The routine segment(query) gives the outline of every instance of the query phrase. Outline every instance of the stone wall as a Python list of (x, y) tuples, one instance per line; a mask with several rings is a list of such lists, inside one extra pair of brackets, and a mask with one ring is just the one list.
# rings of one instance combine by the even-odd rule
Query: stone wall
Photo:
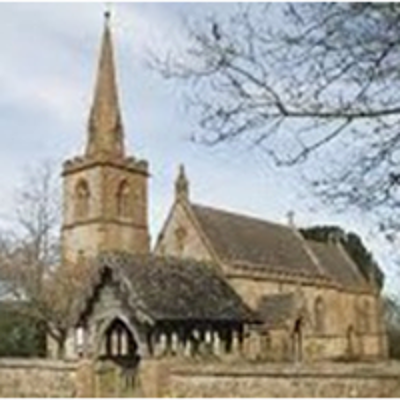
[(138, 372), (132, 375), (125, 370), (109, 362), (94, 364), (88, 360), (73, 362), (47, 360), (9, 359), (0, 359), (0, 397), (133, 397), (263, 397), (400, 397), (400, 363), (393, 362), (371, 363), (319, 363), (311, 364), (247, 363), (233, 359), (223, 363), (198, 359), (198, 361), (143, 359)]
[[(290, 343), (286, 347), (289, 348), (296, 318), (301, 315), (301, 333), (304, 345), (302, 356), (303, 360), (351, 359), (360, 358), (387, 358), (387, 340), (382, 315), (380, 295), (371, 288), (361, 291), (343, 287), (337, 283), (286, 274), (272, 274), (271, 271), (255, 270), (234, 265), (219, 260), (209, 244), (192, 214), (189, 202), (178, 200), (174, 205), (158, 240), (155, 250), (156, 254), (199, 259), (217, 263), (225, 275), (229, 283), (247, 305), (254, 309), (258, 309), (260, 301), (265, 295), (272, 295), (294, 293), (302, 300), (301, 312), (294, 310), (299, 315), (286, 321), (287, 337), (284, 341)], [(323, 303), (321, 323), (317, 325), (316, 305), (317, 299)], [(273, 349), (275, 361), (278, 354), (285, 354), (279, 347), (284, 347), (278, 343), (278, 348)], [(292, 357), (281, 357), (282, 361)]]
[(174, 204), (171, 214), (158, 238), (154, 253), (161, 256), (167, 255), (176, 257), (191, 258), (199, 260), (214, 261), (213, 257), (203, 238), (200, 234), (189, 214), (188, 207), (184, 205), (184, 202), (178, 202)]
[(142, 395), (178, 397), (400, 397), (400, 364), (391, 362), (376, 364), (347, 364), (333, 363), (299, 364), (236, 364), (226, 365), (214, 363), (185, 365), (165, 365), (155, 373), (155, 364), (147, 368), (146, 377), (151, 377), (152, 388), (157, 380), (158, 391), (150, 391)]
[(90, 393), (90, 385), (91, 375), (90, 370), (84, 362), (79, 363), (41, 359), (0, 359), (0, 397), (82, 397)]

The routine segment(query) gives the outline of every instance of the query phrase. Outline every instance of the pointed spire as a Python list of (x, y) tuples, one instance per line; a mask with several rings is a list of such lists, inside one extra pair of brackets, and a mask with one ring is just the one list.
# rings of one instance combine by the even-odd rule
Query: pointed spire
[(181, 164), (179, 167), (179, 171), (178, 176), (175, 182), (175, 194), (176, 200), (184, 200), (188, 201), (189, 199), (189, 183), (185, 173), (184, 166)]
[(109, 23), (110, 17), (110, 13), (108, 10), (105, 14), (105, 21), (103, 37), (102, 41), (95, 88), (94, 97), (90, 113), (88, 128), (89, 137), (85, 154), (89, 157), (95, 157), (100, 155), (114, 158), (123, 157), (124, 153), (123, 134), (123, 129), (118, 99), (118, 94), (115, 69), (113, 57), (113, 48), (110, 28)]

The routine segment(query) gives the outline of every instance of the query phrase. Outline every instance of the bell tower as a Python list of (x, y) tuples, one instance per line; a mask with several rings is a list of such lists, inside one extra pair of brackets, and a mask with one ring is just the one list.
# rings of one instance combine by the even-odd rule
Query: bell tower
[(124, 139), (124, 131), (118, 97), (118, 89), (110, 25), (110, 14), (106, 12), (94, 93), (87, 129), (87, 141), (84, 155), (65, 162), (63, 166), (63, 215), (62, 238), (62, 255), (65, 260), (74, 261), (80, 256), (91, 257), (104, 250), (118, 250), (138, 254), (149, 253), (149, 240), (147, 214), (147, 192), (148, 162), (125, 156)]

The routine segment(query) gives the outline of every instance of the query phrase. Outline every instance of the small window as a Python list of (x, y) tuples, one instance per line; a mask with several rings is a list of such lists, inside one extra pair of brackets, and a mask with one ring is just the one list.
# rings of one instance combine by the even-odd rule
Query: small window
[(356, 353), (356, 339), (357, 341), (355, 330), (352, 324), (347, 329), (346, 335), (347, 337), (347, 355), (350, 357), (354, 357)]
[(78, 181), (75, 191), (75, 215), (76, 219), (81, 219), (86, 218), (89, 214), (89, 202), (90, 194), (88, 185), (85, 180)]
[(130, 189), (128, 183), (124, 180), (119, 186), (117, 194), (117, 214), (119, 217), (126, 218), (131, 216), (131, 202)]

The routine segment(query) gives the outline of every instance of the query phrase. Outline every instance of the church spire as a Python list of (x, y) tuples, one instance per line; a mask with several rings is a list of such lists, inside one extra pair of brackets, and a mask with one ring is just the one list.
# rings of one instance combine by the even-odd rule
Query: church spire
[(117, 158), (124, 156), (123, 129), (121, 115), (118, 100), (118, 94), (114, 62), (113, 57), (113, 48), (110, 27), (110, 12), (105, 12), (105, 21), (104, 30), (101, 47), (94, 96), (89, 118), (88, 131), (89, 136), (86, 151), (87, 157), (95, 157), (99, 156)]

